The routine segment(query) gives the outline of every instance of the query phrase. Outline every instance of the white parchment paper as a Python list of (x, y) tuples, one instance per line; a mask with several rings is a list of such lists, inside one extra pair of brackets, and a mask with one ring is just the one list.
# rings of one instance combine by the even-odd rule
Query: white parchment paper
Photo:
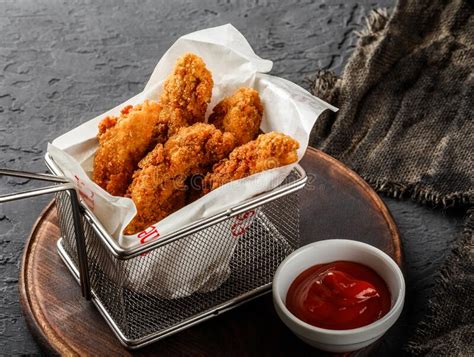
[[(242, 86), (254, 87), (259, 93), (264, 107), (264, 114), (261, 128), (263, 132), (277, 131), (291, 136), (299, 142), (298, 159), (302, 158), (306, 150), (311, 130), (319, 115), (326, 109), (338, 110), (325, 102), (313, 96), (301, 87), (284, 79), (264, 74), (271, 70), (273, 62), (258, 57), (240, 32), (230, 24), (199, 31), (180, 37), (170, 48), (159, 61), (143, 91), (125, 102), (55, 139), (48, 147), (48, 152), (67, 177), (74, 181), (84, 201), (98, 218), (109, 233), (126, 249), (140, 245), (142, 235), (125, 236), (122, 232), (137, 212), (132, 200), (128, 198), (112, 196), (92, 181), (93, 159), (98, 146), (98, 124), (106, 115), (119, 115), (120, 109), (129, 104), (138, 104), (147, 99), (158, 100), (162, 89), (163, 82), (172, 71), (177, 58), (187, 52), (192, 52), (203, 58), (213, 77), (214, 83), (212, 98), (207, 115), (218, 102)], [(223, 186), (181, 209), (152, 226), (159, 234), (158, 239), (194, 221), (211, 216), (257, 194), (267, 191), (280, 184), (296, 164), (263, 172)], [(193, 271), (188, 272), (190, 285), (182, 284), (179, 292), (172, 288), (175, 284), (172, 270), (163, 275), (158, 266), (155, 273), (149, 275), (151, 279), (161, 279), (169, 289), (163, 289), (160, 294), (169, 297), (181, 297), (197, 291), (207, 291), (215, 289), (228, 275), (228, 265), (237, 240), (223, 236), (214, 243), (225, 247), (226, 260), (220, 257), (218, 266), (213, 262), (219, 257), (211, 257), (199, 267), (193, 266)], [(186, 244), (179, 249), (168, 249), (174, 255), (165, 259), (180, 262), (192, 253), (194, 257), (197, 252), (186, 252)], [(213, 276), (216, 283), (209, 285), (206, 277)], [(134, 276), (129, 276), (130, 286), (134, 286)], [(170, 253), (165, 250), (153, 254), (165, 255)], [(215, 279), (215, 274), (222, 275), (222, 279)], [(171, 244), (185, 244), (179, 241)], [(157, 256), (158, 260), (166, 258)], [(180, 276), (187, 275), (180, 272)], [(195, 278), (202, 275), (202, 279)]]

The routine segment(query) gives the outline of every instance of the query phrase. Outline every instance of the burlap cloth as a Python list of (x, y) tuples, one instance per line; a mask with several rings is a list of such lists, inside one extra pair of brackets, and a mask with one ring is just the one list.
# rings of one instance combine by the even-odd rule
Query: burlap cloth
[(410, 340), (406, 348), (407, 352), (414, 355), (452, 356), (474, 356), (474, 243), (474, 209), (471, 209), (468, 213), (464, 230), (458, 246), (445, 262), (432, 293), (433, 298), (429, 301), (429, 315), (420, 323), (415, 335)]
[[(400, 0), (390, 18), (384, 10), (376, 10), (368, 17), (366, 26), (359, 34), (359, 42), (340, 79), (329, 72), (318, 72), (313, 88), (314, 93), (340, 108), (339, 113), (326, 113), (318, 122), (313, 131), (311, 144), (339, 159), (357, 172), (378, 191), (396, 198), (411, 198), (422, 204), (444, 207), (455, 206), (469, 208), (474, 204), (474, 124), (472, 107), (474, 103), (474, 36), (473, 1)], [(417, 355), (474, 355), (473, 339), (474, 329), (473, 214), (471, 210), (466, 221), (463, 237), (459, 241), (457, 249), (447, 260), (434, 289), (429, 312), (404, 351)]]

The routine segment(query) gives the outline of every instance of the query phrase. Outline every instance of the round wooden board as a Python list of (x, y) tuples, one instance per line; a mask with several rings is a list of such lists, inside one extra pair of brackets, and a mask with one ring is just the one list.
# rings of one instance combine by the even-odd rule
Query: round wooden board
[[(34, 227), (24, 252), (19, 285), (21, 303), (29, 326), (43, 348), (52, 353), (87, 355), (157, 355), (263, 355), (313, 354), (317, 352), (298, 340), (279, 320), (273, 308), (271, 293), (256, 299), (226, 313), (136, 351), (129, 351), (122, 347), (92, 303), (82, 299), (78, 285), (60, 259), (56, 250), (56, 243), (60, 234), (55, 206), (53, 201), (43, 212)], [(317, 150), (309, 149), (301, 163), (310, 179), (301, 196), (301, 235), (303, 243), (333, 238), (345, 238), (369, 243), (385, 251), (400, 265), (402, 261), (399, 235), (389, 211), (375, 192), (356, 174), (336, 160)], [(365, 350), (356, 354), (366, 354), (370, 350)]]

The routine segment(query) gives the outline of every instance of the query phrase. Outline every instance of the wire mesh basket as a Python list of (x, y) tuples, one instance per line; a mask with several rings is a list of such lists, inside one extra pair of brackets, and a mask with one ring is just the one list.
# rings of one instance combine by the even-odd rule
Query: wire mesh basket
[[(78, 194), (68, 186), (68, 190), (56, 190), (56, 202), (62, 238), (57, 243), (59, 254), (77, 281), (81, 283), (83, 295), (91, 299), (123, 345), (129, 348), (139, 348), (232, 308), (243, 302), (269, 291), (274, 272), (283, 259), (299, 246), (299, 222), (298, 191), (306, 182), (306, 173), (298, 165), (281, 185), (269, 192), (259, 195), (225, 211), (182, 228), (175, 232), (151, 241), (133, 249), (123, 251), (82, 201), (79, 211), (73, 203)], [(181, 291), (183, 286), (196, 276), (189, 274), (198, 269), (204, 259), (219, 267), (228, 251), (212, 238), (224, 236), (237, 241), (232, 251), (225, 270), (202, 277), (207, 283), (198, 291)], [(50, 156), (46, 155), (46, 163), (54, 175), (62, 176), (61, 172)], [(169, 258), (177, 255), (184, 245), (188, 254), (178, 261)], [(159, 275), (154, 274), (155, 267), (159, 267)]]

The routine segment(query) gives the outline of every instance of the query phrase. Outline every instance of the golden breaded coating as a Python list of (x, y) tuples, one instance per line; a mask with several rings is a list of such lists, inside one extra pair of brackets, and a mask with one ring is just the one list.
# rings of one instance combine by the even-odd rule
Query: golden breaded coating
[(134, 234), (165, 217), (184, 206), (186, 194), (185, 187), (180, 180), (168, 172), (168, 168), (164, 156), (164, 149), (162, 144), (158, 144), (139, 164), (139, 168), (134, 174), (132, 183), (127, 192), (127, 197), (132, 198), (137, 208), (137, 214), (129, 225), (125, 229), (125, 234)]
[(229, 154), (235, 146), (235, 139), (231, 133), (223, 133), (210, 124), (197, 123), (189, 127), (182, 128), (163, 145), (160, 144), (139, 163), (139, 169), (133, 174), (133, 181), (128, 190), (127, 196), (133, 200), (137, 208), (137, 214), (125, 230), (125, 234), (134, 234), (157, 222), (185, 205), (186, 187), (186, 179), (194, 173), (202, 172)]
[(291, 137), (280, 133), (272, 132), (259, 135), (257, 139), (237, 148), (233, 150), (228, 159), (224, 159), (218, 163), (213, 167), (212, 171), (207, 174), (204, 180), (204, 194), (229, 182), (243, 178), (259, 172), (286, 165), (297, 161), (297, 150), (299, 147), (299, 143)]
[(163, 143), (180, 128), (204, 120), (207, 106), (211, 98), (213, 82), (211, 73), (207, 69), (202, 59), (196, 55), (188, 53), (178, 59), (172, 74), (165, 80), (163, 92), (158, 103), (150, 100), (138, 105), (125, 107), (122, 111), (120, 117), (106, 117), (99, 125), (99, 145), (94, 162), (93, 180), (112, 195), (120, 196), (124, 195), (140, 160), (158, 143)]
[[(164, 84), (164, 89), (160, 99), (160, 103), (163, 107), (163, 111), (162, 115), (166, 117), (170, 116), (191, 125), (197, 122), (203, 122), (208, 104), (211, 100), (213, 84), (212, 75), (206, 67), (204, 61), (199, 57), (191, 53), (187, 53), (178, 60), (174, 69), (173, 75), (168, 78)], [(180, 127), (170, 127), (172, 131), (169, 136), (174, 135)]]
[(191, 125), (197, 122), (204, 122), (207, 106), (211, 99), (213, 84), (212, 75), (201, 58), (191, 53), (187, 53), (178, 59), (175, 65), (173, 73), (166, 80), (164, 84), (162, 93), (159, 101), (161, 108), (159, 119), (159, 123), (154, 130), (154, 134), (157, 139), (156, 142), (163, 143), (171, 136), (175, 134), (180, 128)]
[(263, 113), (263, 107), (258, 92), (251, 88), (242, 87), (236, 91), (233, 95), (225, 98), (214, 107), (213, 112), (209, 118), (208, 122), (215, 125), (219, 129), (233, 133), (236, 138), (238, 145), (242, 145), (256, 138), (259, 131)]
[(133, 107), (126, 107), (122, 112), (120, 117), (106, 117), (99, 125), (99, 146), (94, 159), (93, 181), (113, 195), (121, 196), (125, 193), (137, 164), (140, 160), (153, 146), (150, 146), (154, 143), (153, 134), (153, 127), (159, 120), (160, 107), (158, 103), (154, 101), (147, 101)]

